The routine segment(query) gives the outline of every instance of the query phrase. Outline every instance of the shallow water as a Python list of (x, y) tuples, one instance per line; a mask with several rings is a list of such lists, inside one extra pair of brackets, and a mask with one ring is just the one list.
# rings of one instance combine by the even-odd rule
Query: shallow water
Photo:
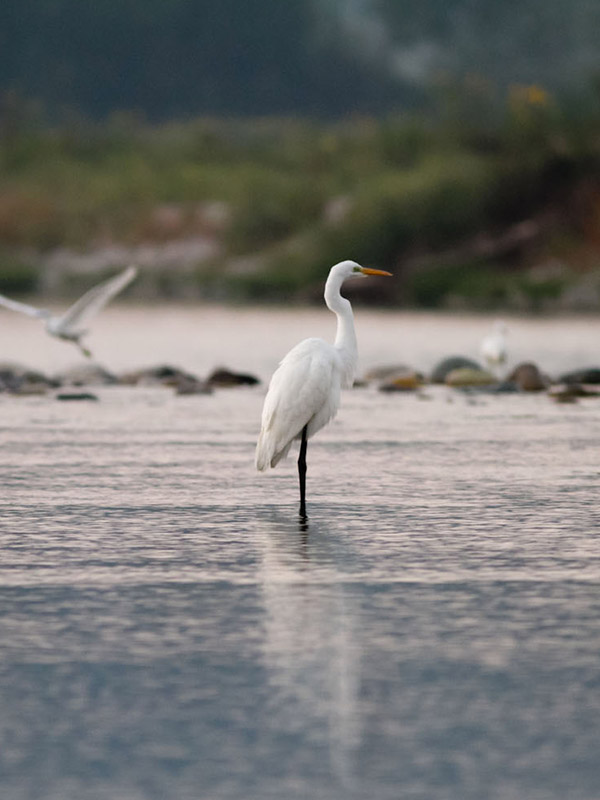
[[(168, 389), (99, 388), (99, 403), (61, 404), (50, 397), (0, 398), (2, 497), (0, 501), (0, 796), (5, 800), (234, 800), (268, 798), (471, 800), (597, 800), (600, 796), (600, 551), (598, 503), (600, 400), (593, 398), (563, 407), (542, 396), (471, 396), (430, 387), (421, 395), (384, 395), (370, 388), (345, 393), (339, 417), (308, 446), (308, 529), (299, 526), (294, 459), (265, 476), (254, 472), (252, 458), (264, 387), (175, 398)], [(166, 359), (203, 372), (219, 361), (265, 375), (290, 343), (277, 333), (283, 319), (295, 340), (331, 323), (320, 315), (241, 312), (247, 350), (241, 360), (235, 312), (207, 310), (213, 340), (196, 342), (192, 310), (144, 330), (148, 338), (129, 339), (132, 320), (117, 307), (94, 337), (107, 365), (118, 369)], [(391, 344), (392, 331), (408, 320), (369, 312), (358, 327), (364, 366), (391, 359), (425, 367), (443, 341), (442, 354), (464, 346), (487, 321), (415, 317), (413, 329), (437, 334)], [(548, 370), (594, 363), (595, 322), (512, 321), (521, 349)], [(70, 349), (26, 333), (17, 360), (59, 369)], [(582, 324), (589, 336), (572, 338), (572, 326)]]

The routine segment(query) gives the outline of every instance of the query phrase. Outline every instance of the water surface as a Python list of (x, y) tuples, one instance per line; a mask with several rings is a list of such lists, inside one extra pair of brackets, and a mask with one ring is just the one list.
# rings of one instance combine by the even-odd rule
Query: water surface
[[(600, 795), (600, 558), (598, 496), (600, 437), (600, 400), (594, 398), (564, 407), (543, 396), (472, 396), (429, 387), (423, 395), (384, 395), (371, 388), (346, 392), (338, 418), (308, 446), (308, 528), (298, 525), (294, 458), (266, 476), (254, 472), (252, 459), (264, 387), (188, 397), (150, 388), (100, 388), (98, 403), (65, 404), (48, 397), (0, 398), (2, 450), (0, 516), (0, 796), (9, 800), (201, 800), (417, 798), (421, 800), (596, 800)], [(286, 346), (273, 324), (287, 318), (297, 340), (309, 317), (244, 313), (245, 335), (256, 344), (234, 363), (232, 313), (209, 312), (223, 341), (223, 362), (265, 375)], [(114, 368), (155, 361), (178, 348), (179, 364), (208, 363), (208, 344), (194, 342), (195, 317), (163, 329), (162, 346), (149, 352), (125, 335), (131, 323), (115, 311), (107, 351)], [(569, 367), (576, 349), (582, 359), (593, 359), (593, 344), (568, 336), (567, 321), (552, 328), (523, 321), (521, 346), (549, 368)], [(363, 365), (385, 360), (420, 362), (435, 355), (435, 339), (392, 346), (388, 339), (402, 320), (369, 313)], [(436, 334), (454, 344), (471, 340), (477, 320), (442, 320)], [(59, 343), (50, 342), (36, 352), (51, 360)]]

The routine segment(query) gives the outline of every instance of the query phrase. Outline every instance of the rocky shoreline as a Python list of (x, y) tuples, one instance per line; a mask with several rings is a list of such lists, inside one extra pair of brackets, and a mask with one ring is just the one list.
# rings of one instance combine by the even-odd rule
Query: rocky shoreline
[(118, 374), (109, 371), (100, 365), (92, 363), (79, 366), (63, 371), (51, 376), (18, 364), (5, 363), (0, 365), (0, 392), (15, 396), (48, 395), (54, 394), (60, 400), (80, 399), (85, 400), (98, 398), (89, 392), (82, 392), (77, 390), (111, 386), (161, 386), (173, 389), (177, 395), (210, 394), (215, 389), (255, 385), (261, 382), (256, 376), (245, 373), (237, 373), (223, 367), (216, 368), (205, 379), (171, 365), (161, 365), (139, 369)]
[[(460, 392), (494, 394), (545, 393), (556, 402), (574, 402), (579, 398), (600, 396), (600, 367), (588, 367), (553, 376), (546, 374), (534, 362), (522, 362), (504, 376), (495, 375), (472, 359), (460, 356), (451, 356), (440, 361), (428, 375), (404, 365), (390, 365), (371, 370), (355, 382), (355, 388), (373, 386), (385, 393), (418, 393), (421, 397), (428, 386), (445, 386)], [(15, 363), (2, 363), (0, 367), (0, 393), (18, 397), (45, 395), (61, 400), (99, 400), (92, 390), (101, 387), (119, 386), (138, 387), (164, 387), (170, 389), (177, 395), (205, 395), (217, 390), (260, 385), (260, 379), (252, 374), (237, 372), (224, 367), (216, 368), (204, 378), (173, 365), (165, 364), (133, 370), (116, 374), (95, 363), (85, 364), (50, 376)]]

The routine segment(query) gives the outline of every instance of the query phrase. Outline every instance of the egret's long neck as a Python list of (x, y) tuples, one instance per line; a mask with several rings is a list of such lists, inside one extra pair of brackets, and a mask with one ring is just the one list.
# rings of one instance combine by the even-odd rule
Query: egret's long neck
[(337, 315), (337, 330), (334, 345), (341, 357), (345, 376), (344, 385), (349, 388), (353, 383), (358, 357), (357, 343), (352, 308), (350, 302), (340, 294), (343, 279), (336, 275), (330, 275), (326, 283), (324, 295), (326, 306)]

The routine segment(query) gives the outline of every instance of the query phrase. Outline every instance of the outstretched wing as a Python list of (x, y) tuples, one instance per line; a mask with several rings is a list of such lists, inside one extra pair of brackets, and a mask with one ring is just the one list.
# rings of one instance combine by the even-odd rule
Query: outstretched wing
[(1, 305), (13, 311), (23, 313), (35, 318), (46, 319), (50, 316), (50, 312), (45, 309), (41, 309), (16, 301), (10, 299), (0, 294), (0, 305)]
[(260, 471), (275, 465), (286, 456), (294, 439), (299, 436), (304, 426), (308, 424), (308, 435), (312, 436), (335, 415), (339, 405), (340, 387), (340, 375), (337, 354), (332, 346), (320, 339), (309, 339), (302, 342), (290, 351), (273, 375), (264, 404), (261, 429), (256, 451), (256, 466)]
[(112, 298), (126, 287), (137, 276), (137, 267), (131, 266), (116, 276), (92, 288), (71, 306), (59, 320), (58, 329), (60, 333), (67, 333), (73, 335), (79, 335), (84, 332), (84, 325), (107, 304)]

